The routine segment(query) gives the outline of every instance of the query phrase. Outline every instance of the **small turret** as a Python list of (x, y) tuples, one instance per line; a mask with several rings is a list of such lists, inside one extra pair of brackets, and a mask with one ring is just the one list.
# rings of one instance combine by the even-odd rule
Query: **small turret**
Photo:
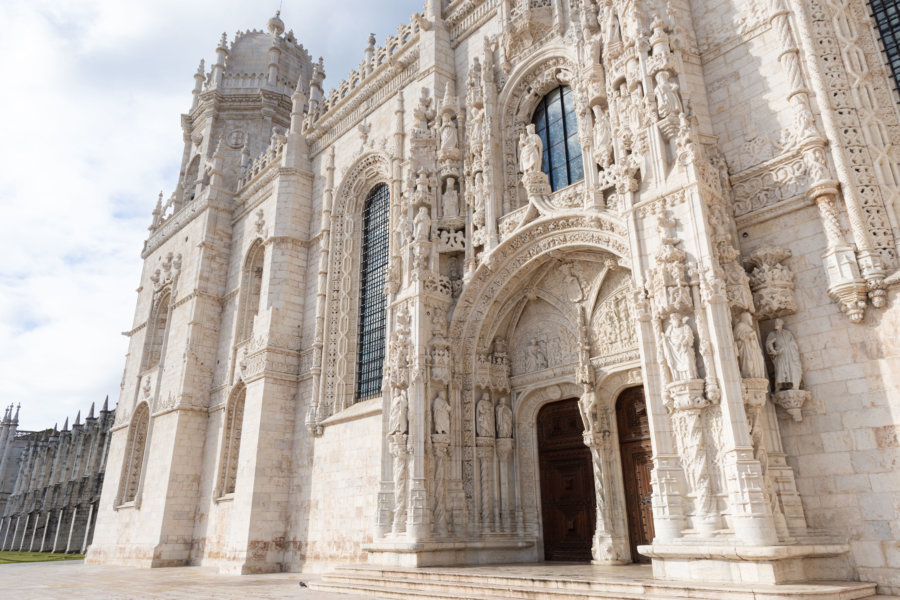
[(81, 419), (80, 408), (77, 413), (73, 428), (81, 426)]
[(200, 99), (200, 95), (202, 91), (203, 84), (205, 81), (205, 60), (201, 59), (197, 72), (194, 74), (195, 84), (192, 94), (192, 99), (191, 112), (198, 107)]
[(365, 70), (365, 75), (371, 73), (374, 68), (374, 60), (376, 39), (374, 33), (370, 33), (368, 40), (368, 44), (365, 50), (365, 61), (366, 65)]
[(16, 425), (16, 427), (19, 423), (19, 411), (21, 406), (20, 402), (16, 407), (16, 411), (12, 421), (12, 425)]
[(225, 65), (229, 52), (227, 45), (227, 34), (223, 32), (219, 44), (216, 49), (216, 55), (217, 59), (215, 65), (213, 66), (211, 78), (211, 87), (218, 87), (220, 86), (225, 69)]
[(68, 431), (69, 423), (68, 417), (66, 417), (62, 430), (63, 432)]
[(108, 394), (105, 398), (101, 411), (103, 413), (105, 413), (109, 412), (108, 407)]
[(96, 403), (92, 402), (87, 418), (88, 420), (96, 418), (95, 417), (95, 404)]

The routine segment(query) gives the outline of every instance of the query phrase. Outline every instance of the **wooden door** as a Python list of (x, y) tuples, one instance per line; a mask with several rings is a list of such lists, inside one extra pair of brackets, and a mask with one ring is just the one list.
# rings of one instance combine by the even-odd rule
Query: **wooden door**
[(632, 561), (646, 563), (651, 560), (637, 552), (637, 546), (651, 543), (654, 536), (653, 520), (651, 499), (652, 493), (650, 477), (652, 465), (652, 450), (650, 438), (648, 414), (642, 387), (628, 389), (621, 394), (616, 405), (617, 418), (626, 502), (626, 509)]
[(570, 399), (544, 406), (538, 414), (537, 421), (542, 512), (545, 561), (588, 561), (592, 559), (591, 548), (596, 516), (592, 466), (590, 453), (583, 441), (583, 426), (576, 400)]

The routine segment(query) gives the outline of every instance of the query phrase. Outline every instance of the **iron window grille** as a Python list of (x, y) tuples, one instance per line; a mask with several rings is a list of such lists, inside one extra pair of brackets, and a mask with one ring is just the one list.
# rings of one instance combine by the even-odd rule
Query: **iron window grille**
[(356, 395), (357, 401), (380, 394), (385, 348), (386, 300), (384, 293), (385, 276), (389, 252), (389, 187), (385, 184), (380, 184), (370, 191), (366, 199), (363, 215), (363, 237), (361, 263)]

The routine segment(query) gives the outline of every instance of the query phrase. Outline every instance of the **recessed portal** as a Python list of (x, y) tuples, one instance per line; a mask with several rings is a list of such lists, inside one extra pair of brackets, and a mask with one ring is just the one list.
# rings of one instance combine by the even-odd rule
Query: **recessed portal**
[(637, 546), (651, 543), (654, 536), (652, 508), (652, 490), (651, 486), (652, 450), (650, 436), (648, 415), (642, 387), (629, 388), (621, 394), (616, 405), (617, 422), (621, 454), (631, 557), (634, 562), (649, 563), (650, 559), (637, 552)]
[(537, 419), (544, 549), (545, 561), (588, 561), (592, 559), (591, 550), (592, 538), (595, 528), (596, 514), (592, 466), (590, 453), (583, 441), (583, 423), (580, 416), (576, 398), (546, 405), (540, 410)]

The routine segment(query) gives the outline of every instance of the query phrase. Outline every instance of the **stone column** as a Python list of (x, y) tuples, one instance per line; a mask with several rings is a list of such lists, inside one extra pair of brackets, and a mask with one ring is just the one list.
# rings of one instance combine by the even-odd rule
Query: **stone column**
[(479, 497), (480, 503), (477, 511), (480, 516), (480, 534), (489, 533), (495, 529), (493, 510), (493, 474), (495, 439), (490, 437), (477, 437), (476, 442), (476, 455)]
[(511, 501), (511, 489), (509, 484), (510, 468), (510, 462), (513, 446), (513, 440), (510, 438), (503, 438), (496, 441), (496, 448), (499, 465), (499, 486), (500, 506), (499, 510), (500, 526), (501, 530), (505, 532), (511, 532), (514, 528), (514, 524), (512, 518), (512, 513), (514, 507)]
[(72, 549), (72, 537), (78, 512), (78, 506), (75, 506), (73, 510), (70, 522), (68, 535), (66, 545), (65, 553), (70, 553)]
[(394, 491), (392, 525), (392, 533), (397, 536), (406, 532), (409, 494), (408, 483), (409, 460), (408, 439), (407, 434), (391, 434), (390, 439), (390, 451), (393, 458), (393, 469)]
[(448, 434), (432, 434), (432, 445), (435, 459), (433, 493), (433, 518), (434, 534), (438, 536), (445, 536), (449, 533), (448, 522), (447, 489), (447, 469), (450, 453), (450, 443)]

